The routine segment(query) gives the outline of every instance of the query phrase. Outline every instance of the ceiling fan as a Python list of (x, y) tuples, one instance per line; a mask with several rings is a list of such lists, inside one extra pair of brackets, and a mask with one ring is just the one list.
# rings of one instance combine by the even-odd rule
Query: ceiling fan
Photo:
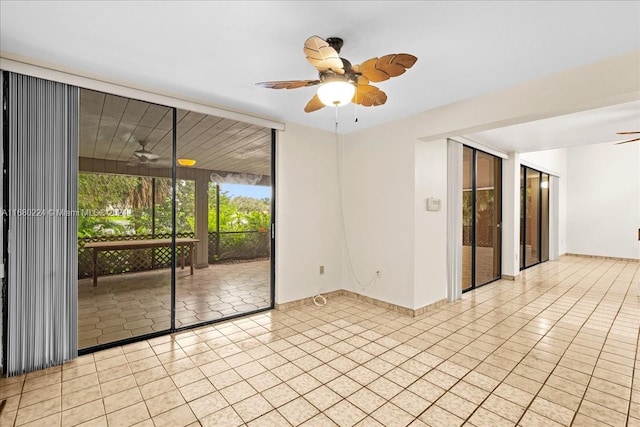
[[(141, 147), (134, 151), (133, 156), (127, 166), (138, 166), (142, 165), (152, 167), (158, 167), (167, 165), (166, 162), (160, 162), (161, 156), (150, 151), (145, 148), (149, 141), (142, 140), (135, 140)], [(170, 166), (170, 162), (168, 165)]]
[[(640, 137), (632, 137), (631, 139), (620, 141), (615, 143), (616, 145), (621, 144), (623, 144), (631, 142), (640, 141)], [(617, 132), (618, 135), (640, 135), (640, 131), (626, 131), (624, 132)]]
[[(146, 149), (148, 141), (142, 140), (138, 140), (134, 138), (134, 139), (141, 147), (135, 151), (129, 163), (126, 164), (130, 166), (163, 167), (172, 168), (172, 162), (167, 160), (161, 160), (161, 156)], [(196, 160), (185, 158), (178, 158), (176, 161), (177, 166), (188, 167), (192, 167), (196, 164)]]
[(366, 107), (383, 105), (387, 99), (387, 95), (377, 87), (369, 84), (371, 82), (381, 82), (400, 75), (413, 66), (417, 60), (415, 56), (405, 53), (393, 54), (371, 58), (359, 65), (352, 65), (350, 61), (339, 56), (340, 51), (343, 45), (343, 39), (336, 37), (330, 37), (325, 40), (317, 36), (312, 36), (305, 41), (304, 51), (307, 60), (319, 71), (319, 77), (315, 80), (272, 81), (256, 83), (258, 86), (275, 89), (292, 89), (320, 85), (316, 94), (306, 105), (304, 111), (309, 112), (315, 111), (327, 106), (340, 106), (352, 102)]

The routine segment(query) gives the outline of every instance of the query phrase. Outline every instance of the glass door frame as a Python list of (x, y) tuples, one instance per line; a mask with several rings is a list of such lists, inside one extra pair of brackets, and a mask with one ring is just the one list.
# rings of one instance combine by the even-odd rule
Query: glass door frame
[[(471, 169), (471, 234), (471, 268), (470, 287), (461, 289), (463, 293), (476, 289), (480, 287), (501, 279), (502, 263), (502, 177), (503, 179), (502, 161), (499, 157), (473, 147), (463, 144), (463, 149), (470, 149), (472, 154)], [(497, 258), (498, 268), (498, 274), (494, 278), (480, 284), (476, 283), (476, 273), (477, 261), (476, 257), (477, 231), (477, 192), (478, 188), (477, 181), (477, 165), (478, 153), (490, 156), (494, 159), (499, 159), (499, 169), (496, 175), (499, 180), (498, 185), (494, 184), (494, 188), (499, 187), (498, 206), (494, 208), (497, 215), (496, 227), (498, 228), (498, 237), (494, 243), (499, 245)], [(462, 190), (464, 193), (464, 181)], [(494, 189), (494, 196), (496, 194)]]
[[(519, 249), (520, 253), (520, 261), (519, 266), (521, 271), (540, 264), (549, 260), (549, 234), (550, 214), (549, 210), (550, 194), (550, 174), (538, 170), (522, 164), (520, 166), (520, 193), (521, 197), (520, 206), (520, 216), (521, 220), (520, 241)], [(534, 263), (527, 265), (527, 253), (526, 249), (527, 245), (527, 214), (527, 197), (526, 193), (528, 186), (527, 179), (531, 172), (538, 174), (538, 200), (536, 212), (538, 225), (536, 232), (538, 241), (537, 259)], [(544, 199), (543, 182), (547, 182), (546, 201)], [(546, 236), (543, 236), (543, 223), (546, 223)], [(544, 241), (546, 248), (541, 247)], [(542, 218), (544, 214), (547, 218)]]
[[(277, 133), (275, 129), (271, 129), (271, 139), (270, 143), (271, 155), (271, 163), (270, 167), (271, 177), (271, 213), (270, 248), (270, 273), (269, 277), (270, 301), (269, 306), (251, 311), (236, 314), (211, 320), (207, 320), (197, 323), (176, 328), (176, 273), (177, 249), (176, 245), (177, 183), (177, 151), (178, 145), (177, 108), (156, 104), (171, 109), (172, 113), (172, 170), (171, 174), (172, 186), (172, 208), (171, 261), (172, 265), (170, 279), (171, 298), (170, 311), (170, 328), (152, 332), (89, 347), (78, 349), (78, 356), (154, 338), (182, 331), (193, 329), (212, 324), (223, 322), (258, 313), (275, 309), (275, 258), (276, 254), (275, 233), (276, 211), (276, 143)], [(151, 104), (155, 103), (147, 101), (142, 101)], [(80, 114), (80, 108), (77, 113)]]
[[(172, 259), (172, 302), (171, 333), (188, 330), (247, 316), (258, 313), (275, 309), (275, 220), (276, 198), (276, 173), (275, 169), (276, 147), (276, 141), (277, 133), (275, 129), (271, 129), (271, 192), (272, 190), (271, 205), (270, 256), (270, 306), (217, 319), (209, 320), (176, 328), (175, 323), (176, 279), (175, 281), (176, 265), (176, 259)], [(177, 171), (177, 137), (177, 127), (174, 127), (175, 134), (173, 147), (174, 153), (173, 170), (174, 168), (173, 185), (173, 211), (172, 256), (176, 257), (176, 248), (175, 244), (176, 234), (176, 226), (175, 222), (177, 211), (176, 199)], [(177, 116), (177, 110), (174, 116), (174, 120)], [(162, 335), (167, 335), (165, 331)]]

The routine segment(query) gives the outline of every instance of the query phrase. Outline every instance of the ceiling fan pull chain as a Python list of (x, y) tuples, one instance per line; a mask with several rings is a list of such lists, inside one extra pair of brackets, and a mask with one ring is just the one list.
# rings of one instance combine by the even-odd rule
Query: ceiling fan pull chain
[(358, 104), (356, 103), (354, 103), (354, 114), (355, 118), (354, 122), (357, 123), (358, 121)]
[(358, 96), (358, 86), (356, 83), (355, 88), (355, 93), (354, 100), (357, 102), (354, 102), (354, 114), (355, 118), (354, 122), (357, 123), (358, 121), (358, 102), (357, 104)]

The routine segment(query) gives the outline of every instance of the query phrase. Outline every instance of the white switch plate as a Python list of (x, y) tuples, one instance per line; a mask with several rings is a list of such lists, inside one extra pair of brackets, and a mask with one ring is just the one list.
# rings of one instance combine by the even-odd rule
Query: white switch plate
[(429, 211), (440, 211), (441, 207), (441, 200), (439, 199), (433, 198), (429, 198), (426, 201), (427, 203), (426, 207), (428, 212)]

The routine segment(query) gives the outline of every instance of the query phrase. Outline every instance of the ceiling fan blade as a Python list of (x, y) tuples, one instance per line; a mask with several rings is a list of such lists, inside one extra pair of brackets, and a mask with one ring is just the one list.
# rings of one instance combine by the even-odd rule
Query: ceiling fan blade
[(133, 158), (125, 165), (129, 166), (134, 167), (160, 168), (165, 167), (169, 168), (173, 166), (170, 161), (154, 159), (147, 159), (145, 160), (137, 158)]
[(304, 87), (313, 86), (318, 84), (321, 82), (318, 80), (294, 80), (290, 81), (278, 81), (260, 82), (255, 85), (266, 88), (279, 89), (294, 89)]
[(640, 141), (640, 138), (635, 138), (633, 139), (626, 140), (624, 141), (616, 142), (615, 145), (623, 144), (631, 142)]
[(357, 77), (357, 85), (368, 85), (369, 83), (369, 79), (362, 75), (361, 75)]
[(640, 134), (640, 131), (627, 131), (625, 132), (617, 132), (618, 135), (625, 135), (636, 134)]
[(134, 152), (134, 154), (141, 162), (147, 162), (156, 161), (161, 157), (158, 155), (150, 152), (146, 150), (141, 150)]
[(363, 75), (369, 80), (373, 82), (380, 82), (388, 79), (392, 77), (396, 77), (404, 73), (407, 69), (412, 67), (418, 58), (409, 54), (401, 53), (399, 54), (390, 54), (379, 58), (375, 57), (368, 60), (359, 65), (353, 66), (352, 70)]
[(308, 113), (311, 112), (316, 111), (326, 106), (322, 103), (317, 95), (314, 95), (314, 96), (307, 104), (304, 109), (304, 111)]
[(377, 106), (385, 104), (387, 99), (387, 95), (377, 87), (370, 85), (356, 85), (356, 92), (352, 101), (357, 104), (367, 107), (372, 106)]
[(332, 71), (337, 74), (344, 74), (343, 63), (335, 49), (328, 44), (325, 40), (317, 36), (312, 36), (305, 41), (304, 48), (304, 52), (308, 61), (320, 72)]

